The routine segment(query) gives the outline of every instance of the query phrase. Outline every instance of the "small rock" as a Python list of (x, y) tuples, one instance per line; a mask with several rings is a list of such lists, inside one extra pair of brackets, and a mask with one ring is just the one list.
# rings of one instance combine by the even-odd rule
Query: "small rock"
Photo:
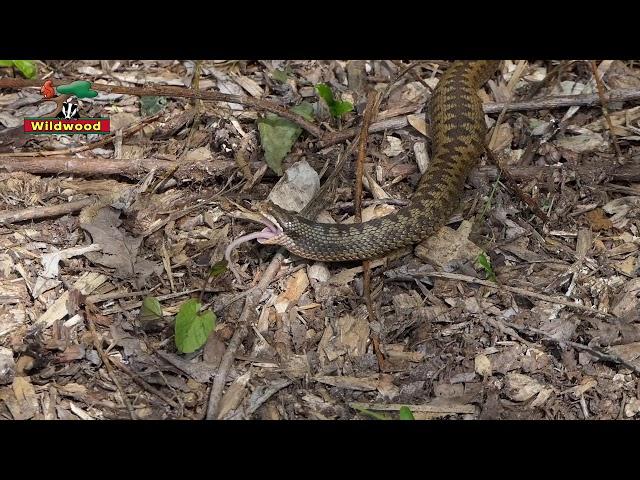
[(640, 413), (640, 399), (636, 398), (632, 398), (627, 403), (624, 408), (624, 413), (626, 417), (631, 417), (635, 416), (639, 411)]
[(474, 261), (482, 251), (480, 248), (468, 239), (469, 234), (471, 230), (471, 222), (463, 221), (458, 230), (454, 230), (449, 227), (445, 226), (439, 229), (436, 233), (419, 244), (415, 248), (415, 252), (416, 256), (432, 264), (445, 268), (453, 264), (460, 263), (467, 261)]
[(488, 377), (492, 375), (491, 362), (487, 355), (482, 354), (475, 356), (475, 370), (477, 374), (484, 377)]
[(0, 385), (11, 384), (15, 378), (16, 368), (15, 362), (13, 356), (13, 352), (9, 349), (4, 347), (0, 347)]
[(305, 205), (311, 200), (320, 187), (320, 183), (318, 174), (305, 160), (301, 160), (288, 168), (283, 176), (273, 188), (269, 194), (268, 199), (282, 208), (289, 211), (300, 212)]
[(313, 265), (309, 266), (307, 274), (309, 278), (317, 281), (322, 282), (328, 281), (331, 276), (330, 271), (324, 263), (314, 263)]
[(402, 142), (400, 138), (393, 136), (387, 136), (386, 141), (388, 142), (388, 146), (382, 150), (382, 153), (391, 158), (403, 153)]
[(89, 362), (96, 366), (100, 366), (102, 363), (102, 361), (98, 353), (95, 349), (91, 349), (86, 352), (85, 357)]

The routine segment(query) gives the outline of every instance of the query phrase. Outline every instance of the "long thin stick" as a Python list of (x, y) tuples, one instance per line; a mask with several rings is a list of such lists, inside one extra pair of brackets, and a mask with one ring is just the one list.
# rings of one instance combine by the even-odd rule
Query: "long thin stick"
[(609, 318), (615, 318), (613, 315), (599, 311), (587, 306), (581, 305), (564, 298), (550, 296), (527, 290), (522, 288), (499, 284), (465, 275), (442, 272), (427, 272), (420, 275), (443, 278), (471, 283), (507, 291), (528, 297), (535, 298), (552, 303), (560, 304), (576, 310), (594, 315), (600, 315)]
[(621, 151), (618, 142), (609, 113), (608, 106), (608, 102), (602, 80), (600, 77), (595, 61), (589, 61), (593, 74), (601, 102), (602, 111), (607, 124), (612, 142), (618, 158), (618, 161), (622, 163), (624, 159)]
[[(563, 108), (573, 106), (593, 106), (600, 105), (602, 100), (598, 94), (579, 94), (581, 95), (550, 96), (528, 101), (516, 102), (490, 102), (483, 104), (483, 111), (487, 114), (518, 111), (530, 111)], [(406, 115), (373, 123), (368, 132), (373, 133), (390, 129), (398, 129), (406, 127), (408, 123)], [(354, 137), (359, 133), (359, 128), (352, 128), (332, 134), (327, 134), (319, 144), (322, 148), (339, 143)], [(640, 100), (640, 90), (623, 89), (625, 90), (611, 90), (605, 97), (610, 102), (623, 102)]]
[(226, 377), (236, 355), (237, 350), (248, 333), (248, 322), (250, 314), (254, 309), (256, 304), (271, 281), (278, 271), (284, 257), (283, 253), (285, 249), (280, 249), (274, 256), (269, 265), (263, 274), (257, 286), (256, 290), (247, 296), (243, 310), (236, 324), (237, 326), (221, 360), (219, 368), (214, 379), (209, 398), (206, 416), (206, 420), (212, 420), (217, 418), (219, 411), (220, 402), (222, 398), (224, 386), (226, 382)]

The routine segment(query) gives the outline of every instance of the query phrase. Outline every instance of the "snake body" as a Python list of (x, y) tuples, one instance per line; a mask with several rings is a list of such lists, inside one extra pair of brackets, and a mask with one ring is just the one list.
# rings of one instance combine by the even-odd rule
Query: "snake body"
[(382, 256), (394, 250), (417, 243), (436, 232), (457, 208), (467, 176), (483, 152), (486, 127), (481, 101), (476, 92), (493, 75), (499, 65), (499, 61), (477, 60), (473, 61), (456, 61), (443, 74), (432, 95), (427, 112), (432, 134), (432, 160), (421, 178), (409, 205), (392, 214), (359, 224), (331, 224), (314, 222), (287, 211), (275, 205), (270, 206), (268, 212), (276, 222), (277, 231), (261, 239), (261, 243), (281, 245), (293, 253), (305, 258), (327, 261), (363, 260)]

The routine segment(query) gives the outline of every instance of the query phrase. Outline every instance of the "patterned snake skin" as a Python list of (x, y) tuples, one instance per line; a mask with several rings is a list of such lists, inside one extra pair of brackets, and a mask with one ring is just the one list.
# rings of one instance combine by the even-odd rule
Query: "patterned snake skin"
[(457, 208), (467, 176), (483, 152), (486, 127), (481, 101), (476, 92), (498, 69), (499, 61), (480, 60), (476, 61), (456, 61), (443, 74), (431, 97), (428, 116), (431, 122), (432, 142), (432, 158), (428, 168), (423, 175), (409, 205), (393, 214), (359, 224), (330, 224), (313, 222), (273, 205), (269, 206), (268, 212), (276, 221), (281, 232), (260, 243), (280, 245), (301, 257), (323, 261), (363, 260), (382, 256), (394, 250), (417, 243), (436, 232)]

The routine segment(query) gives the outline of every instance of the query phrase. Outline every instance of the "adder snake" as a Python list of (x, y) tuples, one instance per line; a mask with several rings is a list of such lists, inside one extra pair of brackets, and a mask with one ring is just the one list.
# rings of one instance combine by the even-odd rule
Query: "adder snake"
[(268, 214), (275, 222), (254, 237), (264, 244), (277, 244), (302, 257), (323, 261), (363, 260), (382, 256), (394, 250), (419, 242), (436, 232), (446, 221), (457, 207), (468, 175), (484, 150), (486, 127), (481, 101), (476, 92), (497, 70), (500, 61), (479, 60), (475, 61), (456, 61), (443, 74), (433, 93), (429, 104), (428, 113), (432, 135), (432, 158), (418, 185), (409, 205), (392, 214), (359, 224), (337, 224), (317, 223), (273, 205), (269, 207)]

